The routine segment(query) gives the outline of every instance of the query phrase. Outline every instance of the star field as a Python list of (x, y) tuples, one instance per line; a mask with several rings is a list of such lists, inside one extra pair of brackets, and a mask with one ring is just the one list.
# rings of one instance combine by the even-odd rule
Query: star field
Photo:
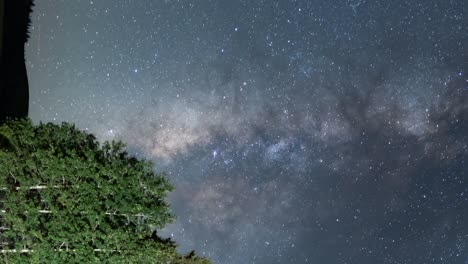
[(461, 0), (369, 1), (273, 0), (269, 1), (221, 0), (192, 1), (186, 0), (105, 0), (85, 1), (43, 0), (36, 3), (27, 55), (31, 95), (30, 115), (34, 122), (74, 122), (79, 128), (88, 130), (102, 140), (119, 139), (127, 142), (130, 153), (154, 161), (156, 171), (165, 171), (176, 188), (170, 196), (171, 207), (178, 219), (161, 233), (166, 236), (172, 236), (185, 252), (193, 249), (217, 263), (316, 263), (325, 264), (468, 263), (468, 58), (467, 3)]

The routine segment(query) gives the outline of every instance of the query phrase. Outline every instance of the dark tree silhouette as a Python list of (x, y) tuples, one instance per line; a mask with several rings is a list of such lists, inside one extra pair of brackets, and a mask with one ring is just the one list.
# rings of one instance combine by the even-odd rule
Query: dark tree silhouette
[(29, 99), (29, 91), (25, 60), (25, 51), (24, 46), (28, 38), (28, 30), (30, 23), (30, 16), (33, 4), (33, 0), (0, 0), (0, 34), (1, 38), (0, 47), (0, 60), (1, 64), (0, 75), (0, 124), (8, 117), (13, 118), (18, 118), (27, 117), (28, 113)]

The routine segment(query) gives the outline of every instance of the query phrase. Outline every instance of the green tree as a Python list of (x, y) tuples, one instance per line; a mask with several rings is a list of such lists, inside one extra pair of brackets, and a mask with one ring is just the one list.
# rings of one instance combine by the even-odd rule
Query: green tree
[(170, 212), (169, 205), (165, 200), (167, 192), (171, 191), (172, 187), (164, 175), (154, 173), (150, 162), (128, 156), (122, 142), (106, 142), (100, 145), (94, 136), (65, 123), (61, 125), (47, 124), (33, 125), (30, 120), (13, 120), (0, 126), (0, 247), (2, 262), (17, 263), (209, 263), (207, 259), (200, 258), (191, 253), (185, 256), (178, 255), (174, 241), (157, 237), (156, 231), (172, 221), (174, 217)]

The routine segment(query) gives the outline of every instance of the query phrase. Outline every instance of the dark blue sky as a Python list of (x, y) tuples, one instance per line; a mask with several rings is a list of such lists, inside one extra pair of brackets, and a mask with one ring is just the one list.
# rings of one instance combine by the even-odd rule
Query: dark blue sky
[(256, 263), (382, 264), (401, 263), (468, 263), (468, 57), (467, 2), (462, 0), (369, 1), (363, 0), (294, 1), (174, 0), (105, 0), (85, 1), (43, 0), (36, 3), (27, 55), (31, 94), (30, 115), (34, 121), (70, 122), (97, 135), (99, 139), (122, 139), (132, 153), (154, 161), (156, 171), (165, 171), (176, 188), (169, 198), (178, 220), (162, 233), (173, 237), (184, 251), (194, 249), (221, 264)]

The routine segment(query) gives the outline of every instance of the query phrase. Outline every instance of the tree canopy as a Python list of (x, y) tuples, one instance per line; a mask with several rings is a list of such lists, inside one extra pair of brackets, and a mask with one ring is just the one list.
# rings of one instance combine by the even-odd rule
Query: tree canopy
[(0, 126), (0, 241), (1, 258), (4, 262), (39, 263), (51, 262), (58, 263), (210, 263), (205, 259), (197, 257), (193, 252), (186, 256), (181, 256), (177, 252), (175, 243), (169, 239), (161, 239), (156, 232), (174, 219), (166, 199), (166, 194), (173, 189), (164, 174), (155, 174), (151, 163), (128, 155), (122, 142), (111, 141), (100, 144), (93, 135), (77, 129), (72, 125), (65, 123), (61, 125), (49, 124), (33, 125), (30, 120), (13, 120)]

